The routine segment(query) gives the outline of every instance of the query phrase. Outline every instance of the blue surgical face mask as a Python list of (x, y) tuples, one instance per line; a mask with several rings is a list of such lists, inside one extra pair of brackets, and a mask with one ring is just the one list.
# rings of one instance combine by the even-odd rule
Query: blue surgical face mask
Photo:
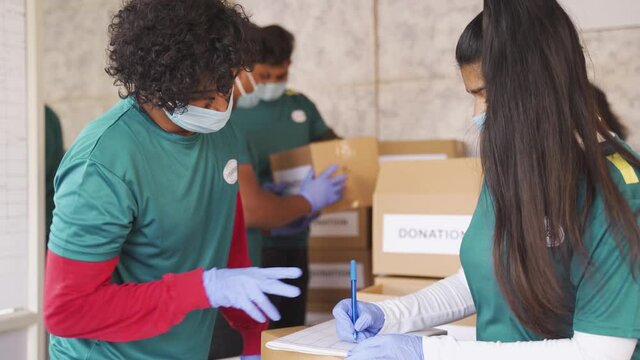
[(482, 129), (486, 120), (486, 112), (483, 112), (477, 115), (472, 118), (472, 121), (478, 129)]
[(261, 99), (261, 95), (264, 91), (264, 84), (256, 84), (253, 75), (247, 72), (248, 78), (254, 89), (252, 93), (247, 93), (242, 84), (240, 80), (236, 77), (236, 85), (241, 94), (236, 104), (238, 108), (252, 108), (258, 105)]
[(261, 99), (268, 102), (270, 101), (274, 101), (280, 98), (285, 92), (287, 83), (285, 82), (280, 82), (278, 83), (270, 83), (264, 84), (264, 89), (261, 95)]
[(216, 132), (223, 128), (229, 120), (233, 106), (233, 91), (232, 93), (227, 108), (224, 112), (198, 107), (191, 105), (187, 105), (185, 109), (176, 110), (172, 115), (165, 110), (166, 114), (172, 122), (185, 130), (197, 133), (211, 133)]

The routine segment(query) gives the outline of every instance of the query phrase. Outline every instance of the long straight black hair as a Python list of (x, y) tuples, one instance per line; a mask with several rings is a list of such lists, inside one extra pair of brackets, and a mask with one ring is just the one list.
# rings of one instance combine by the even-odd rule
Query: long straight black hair
[[(614, 183), (608, 169), (606, 155), (599, 143), (599, 137), (610, 143), (616, 151), (637, 169), (640, 165), (638, 159), (611, 135), (598, 119), (593, 90), (588, 80), (585, 59), (576, 29), (567, 14), (555, 0), (484, 0), (484, 12), (470, 23), (458, 44), (456, 56), (460, 64), (467, 64), (481, 60), (487, 95), (487, 118), (481, 136), (481, 156), (487, 185), (492, 197), (496, 215), (493, 255), (494, 268), (501, 289), (514, 313), (527, 328), (545, 338), (565, 337), (575, 302), (555, 264), (562, 257), (566, 268), (573, 256), (580, 256), (585, 266), (593, 266), (585, 248), (583, 236), (595, 197), (603, 196), (606, 216), (621, 251), (628, 255), (632, 273), (637, 274), (640, 255), (640, 234), (636, 217)], [(585, 187), (578, 186), (579, 177), (584, 179)], [(474, 48), (479, 36), (482, 46)]]

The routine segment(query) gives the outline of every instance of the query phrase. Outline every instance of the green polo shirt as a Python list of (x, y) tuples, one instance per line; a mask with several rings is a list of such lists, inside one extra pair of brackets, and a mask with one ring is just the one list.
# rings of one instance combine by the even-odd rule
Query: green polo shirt
[[(601, 194), (597, 194), (583, 237), (586, 248), (593, 261), (592, 266), (585, 268), (583, 261), (576, 258), (572, 260), (570, 273), (566, 274), (571, 283), (566, 290), (572, 292), (576, 300), (574, 312), (566, 323), (573, 324), (573, 328), (565, 329), (564, 337), (571, 338), (574, 331), (607, 336), (629, 338), (640, 338), (640, 277), (633, 278), (628, 257), (620, 252), (607, 219)], [(461, 249), (461, 260), (473, 297), (477, 312), (477, 337), (479, 341), (509, 342), (542, 340), (541, 338), (524, 327), (512, 312), (499, 287), (493, 268), (492, 255), (495, 215), (491, 196), (486, 186), (484, 186), (476, 209), (463, 241)], [(625, 161), (618, 157), (608, 162), (611, 175), (632, 210), (637, 213), (640, 209), (640, 185), (638, 181), (638, 169), (634, 169)], [(633, 360), (640, 360), (640, 344), (634, 353)]]
[[(252, 163), (259, 181), (262, 184), (272, 181), (271, 170), (269, 160), (271, 154), (306, 145), (321, 138), (329, 129), (314, 104), (305, 95), (289, 90), (277, 100), (269, 102), (261, 101), (256, 107), (248, 109), (235, 109), (232, 115), (231, 121), (240, 131), (246, 139), (253, 154)], [(267, 247), (302, 247), (307, 245), (308, 231), (291, 236), (279, 237), (262, 236), (258, 229), (248, 229), (250, 253), (254, 254), (253, 261), (261, 251), (260, 247), (262, 243)]]
[[(228, 125), (216, 133), (182, 136), (165, 132), (144, 113), (132, 98), (120, 102), (86, 127), (65, 156), (55, 178), (55, 208), (48, 249), (60, 256), (78, 261), (96, 262), (121, 257), (112, 278), (115, 283), (142, 283), (161, 279), (166, 273), (182, 273), (199, 268), (226, 267), (233, 229), (238, 188), (237, 179), (238, 139), (232, 126)], [(117, 343), (86, 339), (51, 337), (50, 354), (53, 359), (206, 359), (209, 351), (215, 316), (215, 309), (190, 312), (183, 321), (162, 335), (139, 341)]]

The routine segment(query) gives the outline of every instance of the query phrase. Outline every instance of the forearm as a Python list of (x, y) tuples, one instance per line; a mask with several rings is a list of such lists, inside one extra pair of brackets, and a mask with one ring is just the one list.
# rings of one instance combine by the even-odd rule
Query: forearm
[(475, 306), (464, 274), (460, 272), (413, 294), (399, 298), (385, 301), (377, 304), (381, 307), (385, 315), (385, 323), (380, 333), (405, 333), (430, 328), (462, 319), (475, 313)]
[(118, 261), (117, 258), (97, 263), (77, 261), (65, 258), (49, 251), (46, 271), (44, 317), (47, 328), (54, 335), (73, 338), (86, 338), (113, 342), (134, 341), (160, 335), (181, 322), (190, 311), (210, 308), (202, 283), (202, 269), (180, 274), (167, 274), (162, 279), (145, 283), (133, 283), (117, 284), (111, 283), (111, 276)]
[(271, 229), (284, 226), (294, 221), (311, 213), (311, 206), (307, 200), (302, 196), (297, 195), (284, 197), (279, 196), (267, 191), (261, 190), (254, 192), (254, 196), (243, 196), (244, 213), (247, 227), (262, 229)]
[(434, 360), (454, 360), (481, 359), (504, 360), (537, 360), (541, 359), (550, 360), (630, 360), (632, 356), (637, 343), (637, 339), (631, 339), (594, 335), (576, 332), (572, 339), (550, 340), (527, 342), (504, 343), (496, 342), (461, 342), (449, 337), (443, 337), (423, 338), (423, 353), (425, 359)]
[(240, 194), (242, 199), (241, 203), (244, 210), (244, 217), (245, 225), (250, 228), (266, 229), (267, 230), (284, 226), (302, 217), (309, 215), (312, 210), (311, 204), (302, 196), (292, 196), (282, 197), (262, 188), (251, 165), (247, 164), (241, 164), (239, 168), (239, 180)]

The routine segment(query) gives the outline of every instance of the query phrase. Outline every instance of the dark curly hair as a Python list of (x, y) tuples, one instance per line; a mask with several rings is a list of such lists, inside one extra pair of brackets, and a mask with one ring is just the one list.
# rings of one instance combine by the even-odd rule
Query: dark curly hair
[(255, 61), (249, 42), (245, 40), (245, 31), (252, 26), (240, 5), (233, 5), (224, 0), (126, 0), (122, 9), (114, 15), (109, 28), (110, 42), (106, 72), (114, 78), (114, 85), (121, 86), (119, 97), (135, 96), (141, 103), (148, 103), (171, 112), (184, 107), (193, 99), (202, 97), (213, 90), (226, 95), (232, 89), (235, 76), (239, 70), (248, 68)]

